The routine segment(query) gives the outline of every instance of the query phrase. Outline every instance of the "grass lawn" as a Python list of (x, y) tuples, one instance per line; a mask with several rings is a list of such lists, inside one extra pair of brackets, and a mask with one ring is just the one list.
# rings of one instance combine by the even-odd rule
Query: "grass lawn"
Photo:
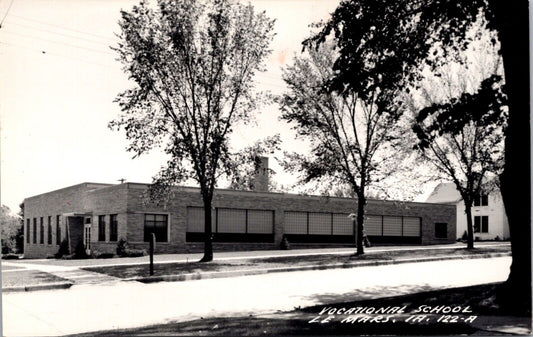
[(39, 285), (51, 283), (63, 282), (68, 281), (64, 279), (51, 274), (39, 271), (33, 270), (22, 270), (20, 271), (15, 271), (4, 273), (2, 273), (2, 287), (23, 286), (35, 285)]
[[(488, 284), (476, 286), (440, 290), (387, 298), (341, 303), (297, 309), (292, 311), (259, 316), (237, 317), (215, 317), (185, 322), (176, 322), (137, 328), (76, 335), (77, 336), (102, 336), (111, 334), (115, 336), (144, 335), (148, 336), (161, 335), (218, 336), (230, 335), (234, 336), (287, 335), (449, 335), (468, 334), (483, 335), (528, 334), (531, 329), (531, 316), (517, 316), (499, 307), (495, 300), (498, 284)], [(315, 320), (325, 308), (358, 308), (356, 307), (375, 308), (405, 307), (404, 313), (390, 315), (388, 321), (357, 321), (356, 317), (365, 317), (376, 318), (378, 314), (352, 315), (333, 315), (325, 324)], [(429, 314), (419, 321), (414, 321), (415, 311), (422, 305), (434, 307), (467, 307), (471, 313), (449, 314), (458, 317), (445, 319), (443, 314)], [(329, 315), (323, 314), (320, 319), (325, 319)], [(465, 323), (465, 318), (472, 320)]]
[[(431, 256), (432, 257), (456, 255), (478, 255), (490, 253), (503, 253), (510, 252), (510, 246), (498, 246), (500, 247), (481, 248), (477, 248), (473, 250), (461, 249), (436, 249), (381, 252), (371, 252), (361, 256), (351, 255), (322, 255), (278, 257), (259, 259), (227, 260), (218, 262), (202, 263), (195, 262), (187, 263), (170, 263), (154, 264), (154, 276), (188, 274), (192, 273), (226, 271), (251, 270), (318, 265), (343, 264), (350, 265), (359, 263), (363, 264), (369, 261), (390, 261), (396, 259), (414, 258)], [(149, 263), (138, 265), (127, 265), (103, 267), (90, 267), (82, 268), (86, 270), (101, 273), (120, 278), (140, 277), (149, 275)]]

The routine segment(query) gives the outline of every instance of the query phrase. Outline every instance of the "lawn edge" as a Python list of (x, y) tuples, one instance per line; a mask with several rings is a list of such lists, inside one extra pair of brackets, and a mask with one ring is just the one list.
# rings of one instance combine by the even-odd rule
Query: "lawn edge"
[(322, 265), (314, 265), (290, 267), (283, 267), (260, 269), (222, 271), (202, 272), (183, 274), (152, 276), (131, 277), (122, 279), (122, 281), (136, 281), (145, 283), (191, 281), (205, 279), (221, 278), (260, 275), (271, 273), (319, 270), (339, 269), (387, 265), (409, 263), (428, 262), (448, 260), (471, 259), (489, 258), (511, 256), (511, 252), (503, 253), (488, 253), (476, 255), (456, 255), (432, 257), (427, 257), (409, 258), (390, 260), (364, 261), (341, 263)]

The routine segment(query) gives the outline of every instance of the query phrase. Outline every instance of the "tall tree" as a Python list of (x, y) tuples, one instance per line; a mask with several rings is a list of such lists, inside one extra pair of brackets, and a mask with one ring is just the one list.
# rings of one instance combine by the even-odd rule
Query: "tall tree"
[(211, 211), (214, 189), (220, 176), (226, 172), (219, 168), (230, 160), (228, 138), (236, 122), (247, 122), (261, 99), (254, 91), (254, 74), (264, 69), (263, 62), (270, 53), (269, 45), (273, 37), (273, 22), (263, 13), (256, 13), (251, 5), (245, 5), (229, 0), (206, 1), (186, 0), (159, 0), (154, 9), (144, 0), (130, 11), (121, 11), (119, 43), (115, 49), (126, 72), (134, 83), (134, 87), (118, 95), (116, 100), (122, 109), (122, 114), (109, 125), (118, 129), (123, 128), (130, 143), (128, 149), (138, 156), (156, 147), (163, 147), (170, 159), (155, 178), (151, 188), (151, 195), (156, 198), (169, 191), (171, 186), (187, 179), (193, 179), (199, 184), (205, 212), (205, 247), (202, 261), (211, 261), (213, 257), (212, 244)]
[(464, 55), (458, 55), (459, 62), (450, 63), (425, 74), (419, 88), (406, 98), (414, 115), (413, 129), (417, 136), (416, 146), (424, 159), (437, 169), (440, 178), (454, 183), (464, 203), (467, 223), (467, 247), (471, 249), (474, 245), (472, 214), (472, 207), (475, 199), (483, 193), (487, 194), (499, 184), (498, 176), (503, 171), (504, 157), (504, 134), (507, 121), (506, 97), (502, 91), (503, 82), (502, 78), (501, 59), (497, 52), (499, 47), (489, 41), (495, 36), (487, 31), (484, 23), (481, 19), (478, 25), (468, 33), (472, 41)]
[(283, 119), (294, 125), (298, 135), (307, 139), (311, 145), (311, 153), (308, 157), (301, 154), (291, 154), (288, 167), (302, 173), (302, 182), (309, 182), (317, 179), (326, 178), (331, 182), (349, 185), (357, 197), (357, 254), (363, 254), (363, 226), (368, 187), (391, 174), (391, 170), (398, 166), (392, 164), (395, 160), (395, 147), (402, 135), (397, 125), (402, 111), (395, 97), (395, 91), (375, 86), (358, 91), (351, 89), (338, 93), (326, 89), (334, 74), (333, 63), (337, 56), (332, 42), (328, 42), (317, 48), (308, 48), (308, 56), (296, 57), (293, 64), (284, 70), (283, 77), (289, 89), (280, 99)]
[[(507, 283), (509, 296), (504, 295), (499, 298), (520, 299), (520, 304), (513, 306), (518, 310), (531, 312), (531, 245), (530, 190), (516, 187), (525, 185), (530, 187), (529, 68), (529, 9), (527, 0), (507, 2), (495, 0), (483, 0), (461, 1), (456, 0), (402, 1), (372, 0), (345, 0), (339, 5), (324, 28), (313, 40), (323, 42), (329, 34), (334, 33), (338, 40), (340, 56), (335, 63), (336, 75), (330, 87), (337, 90), (360, 85), (359, 70), (362, 59), (358, 47), (362, 40), (368, 45), (379, 46), (383, 53), (398, 57), (387, 69), (392, 77), (399, 76), (407, 80), (414, 79), (419, 66), (424, 63), (436, 65), (464, 50), (468, 42), (464, 38), (467, 31), (476, 20), (479, 13), (483, 12), (491, 29), (498, 33), (503, 59), (509, 110), (508, 126), (506, 130), (505, 148), (506, 154), (504, 170), (501, 176), (501, 189), (510, 229), (513, 258), (510, 275)], [(432, 55), (434, 45), (449, 47), (444, 54)]]
[(444, 179), (451, 180), (455, 185), (463, 200), (467, 221), (467, 248), (474, 249), (472, 214), (472, 207), (475, 199), (486, 191), (487, 181), (491, 173), (500, 174), (503, 168), (504, 158), (504, 139), (503, 135), (507, 119), (507, 107), (505, 103), (506, 99), (501, 89), (501, 77), (496, 74), (483, 81), (480, 89), (474, 93), (463, 93), (460, 97), (441, 103), (434, 103), (423, 109), (418, 113), (413, 129), (417, 135), (419, 140), (416, 145), (421, 151), (423, 157), (433, 164)]

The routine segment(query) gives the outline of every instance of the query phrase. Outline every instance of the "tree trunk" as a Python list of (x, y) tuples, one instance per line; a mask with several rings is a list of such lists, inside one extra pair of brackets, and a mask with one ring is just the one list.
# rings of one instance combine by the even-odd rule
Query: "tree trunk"
[(209, 262), (213, 260), (213, 252), (212, 243), (213, 239), (212, 226), (212, 214), (211, 210), (212, 206), (212, 198), (204, 198), (204, 217), (205, 221), (204, 240), (204, 257), (198, 262)]
[(465, 211), (467, 219), (467, 249), (473, 249), (474, 247), (473, 231), (472, 212), (471, 205), (467, 205), (465, 202)]
[(360, 255), (364, 254), (364, 236), (363, 238), (364, 232), (364, 215), (366, 199), (365, 199), (364, 195), (358, 195), (357, 208), (357, 240), (356, 244), (357, 248), (356, 255)]
[(530, 88), (529, 79), (529, 15), (528, 0), (519, 0), (506, 2), (493, 0), (489, 2), (495, 16), (493, 22), (498, 30), (503, 60), (508, 99), (509, 112), (508, 127), (505, 134), (505, 162), (504, 171), (500, 177), (501, 191), (508, 220), (511, 240), (512, 258), (512, 263), (508, 280), (498, 295), (497, 300), (508, 309), (520, 314), (531, 314), (531, 219), (530, 212), (531, 208), (530, 149), (530, 100), (529, 92)]

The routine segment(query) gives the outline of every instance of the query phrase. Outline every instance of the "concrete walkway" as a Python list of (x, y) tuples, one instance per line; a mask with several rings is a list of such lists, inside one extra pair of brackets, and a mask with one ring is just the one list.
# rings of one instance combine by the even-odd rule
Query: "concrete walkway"
[(3, 336), (27, 336), (60, 335), (101, 330), (136, 327), (172, 321), (185, 321), (197, 318), (269, 313), (291, 310), (297, 307), (400, 295), (422, 291), (503, 281), (507, 278), (511, 261), (510, 257), (499, 258), (443, 261), (317, 271), (309, 271), (181, 282), (170, 282), (147, 284), (136, 282), (126, 282), (97, 285), (80, 285), (67, 290), (52, 290), (28, 293), (15, 293), (3, 294)]
[[(103, 274), (80, 269), (86, 267), (94, 267), (128, 265), (141, 265), (149, 262), (148, 256), (135, 258), (92, 259), (86, 260), (59, 260), (51, 259), (29, 260), (16, 260), (2, 261), (2, 266), (14, 269), (2, 272), (14, 272), (22, 270), (36, 270), (52, 274), (65, 279), (65, 284), (57, 284), (57, 288), (65, 288), (64, 285), (69, 284), (81, 285), (86, 284), (93, 284), (114, 283), (122, 281), (122, 279)], [(327, 248), (325, 249), (310, 249), (263, 251), (229, 252), (216, 253), (214, 260), (219, 261), (268, 258), (275, 257), (324, 255), (348, 255), (354, 253), (354, 248)], [(457, 243), (449, 245), (423, 246), (386, 246), (366, 248), (366, 253), (371, 254), (383, 252), (412, 250), (447, 249), (465, 249), (465, 245), (461, 243)], [(161, 264), (170, 263), (183, 263), (199, 260), (203, 254), (165, 254), (154, 256), (155, 263)], [(167, 281), (196, 279), (217, 277), (216, 273), (206, 273), (206, 277), (195, 274), (177, 276), (173, 278), (167, 277)], [(495, 242), (489, 242), (475, 245), (479, 247), (509, 246), (509, 243)], [(236, 271), (230, 273), (225, 277), (234, 276), (262, 274), (256, 271), (248, 273)], [(297, 270), (310, 270), (318, 268), (297, 268)], [(9, 292), (13, 289), (4, 289)], [(338, 267), (330, 266), (334, 269)]]

